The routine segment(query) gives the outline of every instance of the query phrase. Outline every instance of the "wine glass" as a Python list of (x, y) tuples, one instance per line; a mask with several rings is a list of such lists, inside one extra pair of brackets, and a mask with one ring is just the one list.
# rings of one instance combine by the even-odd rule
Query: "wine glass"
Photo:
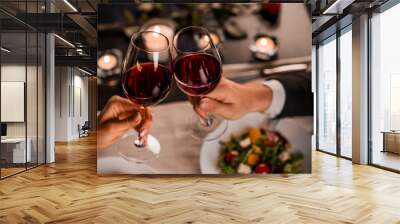
[[(198, 106), (201, 98), (212, 91), (218, 84), (221, 78), (222, 72), (222, 62), (218, 50), (215, 46), (209, 33), (205, 28), (193, 26), (189, 26), (180, 30), (174, 37), (173, 41), (174, 51), (174, 56), (173, 69), (174, 75), (177, 85), (183, 92), (189, 96), (190, 101), (194, 107)], [(208, 141), (214, 140), (220, 137), (226, 130), (228, 122), (212, 114), (208, 114), (206, 118), (202, 118), (196, 114), (192, 114), (189, 121), (192, 128), (192, 135), (194, 138), (201, 139)]]
[[(127, 98), (133, 102), (138, 108), (143, 120), (148, 116), (146, 108), (162, 101), (169, 93), (172, 83), (172, 74), (170, 70), (171, 55), (168, 38), (159, 32), (151, 31), (142, 31), (133, 34), (123, 63), (121, 83), (123, 91)], [(122, 140), (125, 144), (121, 144), (119, 152), (122, 157), (128, 160), (140, 163), (157, 158), (160, 151), (160, 145), (156, 138), (148, 134), (148, 142), (146, 144), (140, 131), (138, 131), (136, 140), (132, 140), (135, 133), (129, 133), (124, 136)]]

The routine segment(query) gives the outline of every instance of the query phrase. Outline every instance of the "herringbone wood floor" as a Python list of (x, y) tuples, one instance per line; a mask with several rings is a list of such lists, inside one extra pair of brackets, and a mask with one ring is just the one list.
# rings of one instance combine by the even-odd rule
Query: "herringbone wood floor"
[(66, 144), (57, 144), (57, 163), (40, 167), (7, 179), (0, 181), (0, 223), (175, 223), (375, 223), (400, 223), (400, 175), (367, 166), (352, 165), (350, 161), (336, 158), (316, 151), (313, 155), (313, 175), (274, 176), (237, 178), (203, 177), (164, 177), (100, 176), (96, 175), (96, 158), (95, 139), (87, 138), (83, 140)]

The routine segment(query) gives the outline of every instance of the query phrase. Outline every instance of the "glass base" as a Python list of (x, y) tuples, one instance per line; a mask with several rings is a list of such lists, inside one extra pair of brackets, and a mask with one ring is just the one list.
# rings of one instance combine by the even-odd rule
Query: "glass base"
[(209, 115), (209, 119), (204, 119), (200, 118), (197, 114), (194, 113), (189, 119), (190, 125), (192, 128), (191, 136), (196, 139), (198, 140), (207, 141), (212, 141), (217, 139), (221, 137), (225, 132), (228, 126), (228, 121), (213, 115)]
[(117, 149), (120, 156), (126, 160), (137, 164), (141, 164), (158, 158), (161, 150), (161, 146), (158, 140), (152, 135), (148, 135), (147, 144), (144, 146), (137, 147), (135, 143), (137, 137), (137, 133), (129, 132), (122, 137), (118, 145)]

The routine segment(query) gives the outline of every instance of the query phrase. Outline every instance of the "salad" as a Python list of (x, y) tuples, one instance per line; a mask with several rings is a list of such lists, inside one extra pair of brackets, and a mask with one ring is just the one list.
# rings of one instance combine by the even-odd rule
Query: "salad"
[(290, 154), (290, 145), (284, 137), (279, 133), (275, 131), (266, 130), (258, 128), (251, 128), (245, 133), (239, 136), (231, 136), (230, 140), (226, 142), (220, 142), (221, 146), (221, 152), (218, 161), (218, 165), (222, 172), (226, 174), (249, 174), (254, 173), (258, 174), (277, 173), (297, 173), (301, 172), (301, 163), (303, 158), (303, 154)]

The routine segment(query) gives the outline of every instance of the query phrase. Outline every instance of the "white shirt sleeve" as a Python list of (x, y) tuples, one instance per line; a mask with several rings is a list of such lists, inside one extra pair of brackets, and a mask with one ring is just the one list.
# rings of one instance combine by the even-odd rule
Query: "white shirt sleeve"
[(279, 114), (282, 112), (285, 103), (286, 97), (286, 95), (285, 90), (283, 86), (279, 81), (275, 80), (268, 80), (263, 82), (263, 84), (271, 88), (272, 92), (272, 101), (270, 106), (265, 112), (268, 116), (270, 118), (274, 118)]

